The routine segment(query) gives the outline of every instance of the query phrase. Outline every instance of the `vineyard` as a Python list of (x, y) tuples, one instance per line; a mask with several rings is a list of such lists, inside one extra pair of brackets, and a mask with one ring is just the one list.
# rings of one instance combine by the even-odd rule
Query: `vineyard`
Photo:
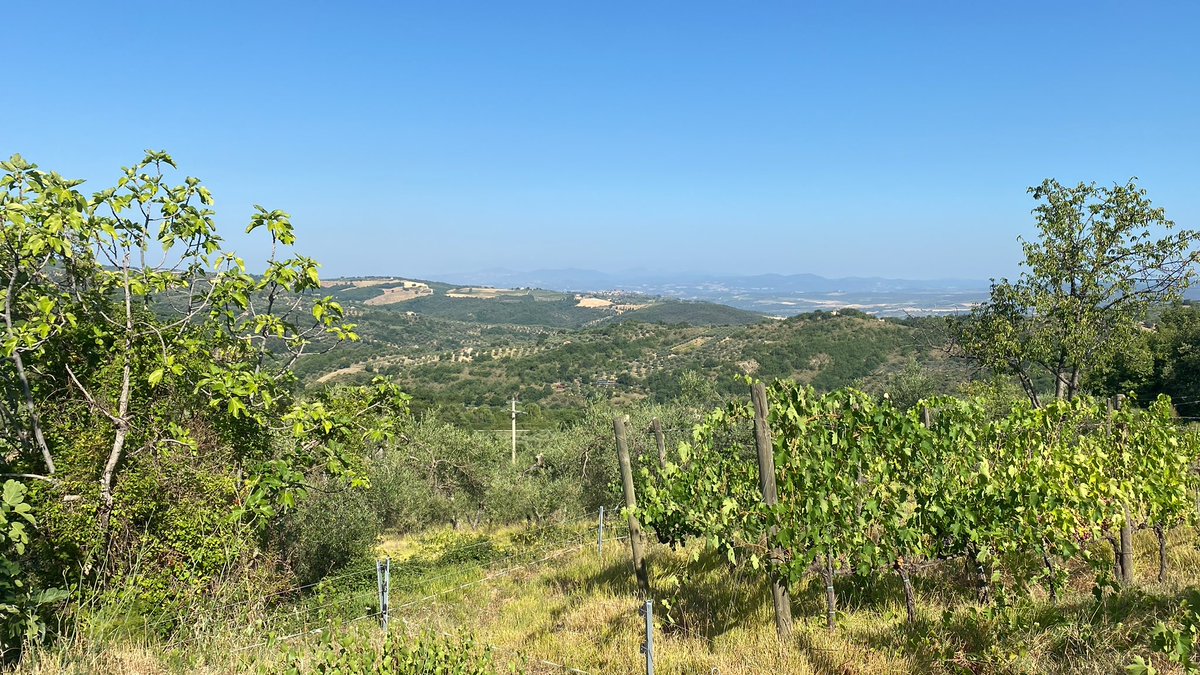
[[(289, 214), (256, 206), (244, 231), (271, 252), (256, 270), (217, 234), (212, 194), (196, 177), (178, 177), (170, 154), (150, 151), (99, 193), (14, 155), (0, 166), (0, 334), (0, 479), (0, 667), (41, 674), (108, 672), (446, 672), (624, 673), (897, 672), (1198, 672), (1200, 634), (1199, 435), (1200, 309), (1180, 303), (1198, 271), (1200, 231), (1178, 229), (1135, 183), (1067, 186), (1050, 179), (1031, 189), (1039, 238), (1025, 242), (1021, 276), (993, 282), (988, 302), (947, 320), (886, 320), (843, 309), (775, 321), (713, 306), (663, 300), (637, 310), (528, 289), (503, 299), (493, 290), (445, 294), (463, 286), (391, 279), (393, 300), (427, 287), (394, 312), (365, 303), (382, 292), (373, 279), (327, 296), (316, 261), (298, 252)], [(606, 310), (622, 317), (589, 327)]]
[[(1025, 403), (997, 409), (984, 401), (934, 397), (907, 411), (852, 389), (823, 394), (792, 382), (780, 382), (763, 391), (757, 434), (755, 408), (743, 400), (713, 412), (667, 461), (644, 457), (637, 515), (661, 542), (675, 546), (699, 539), (736, 566), (765, 571), (784, 592), (776, 607), (778, 632), (791, 635), (791, 611), (785, 590), (815, 576), (824, 584), (826, 628), (836, 630), (838, 611), (835, 577), (867, 578), (885, 571), (899, 577), (909, 623), (918, 620), (912, 572), (960, 559), (979, 601), (1001, 606), (1037, 594), (1055, 602), (1072, 580), (1090, 574), (1097, 598), (1134, 580), (1134, 531), (1152, 530), (1159, 544), (1157, 578), (1162, 582), (1168, 571), (1167, 538), (1170, 529), (1193, 520), (1196, 510), (1193, 472), (1200, 450), (1196, 433), (1181, 431), (1168, 398), (1161, 397), (1145, 408), (1087, 397), (1053, 401), (1037, 409)], [(776, 489), (762, 489), (756, 443), (769, 442), (778, 500), (763, 497)]]

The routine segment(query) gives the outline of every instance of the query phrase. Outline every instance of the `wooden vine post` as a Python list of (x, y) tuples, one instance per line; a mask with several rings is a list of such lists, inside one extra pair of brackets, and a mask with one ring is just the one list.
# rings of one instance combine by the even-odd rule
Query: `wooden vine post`
[(643, 597), (650, 597), (648, 574), (644, 557), (643, 537), (640, 524), (634, 514), (636, 499), (632, 470), (626, 436), (625, 420), (620, 416), (615, 416), (613, 422), (622, 478), (624, 498), (629, 515), (629, 534), (635, 575)]
[[(1118, 570), (1120, 580), (1123, 585), (1129, 586), (1134, 583), (1134, 549), (1131, 519), (1128, 504), (1122, 503), (1123, 517), (1119, 535)], [(1117, 411), (1122, 409), (1125, 396), (1118, 395), (1110, 401), (1110, 409)], [(1128, 452), (1124, 442), (1124, 429), (1117, 429), (1122, 444), (1121, 454)]]
[(659, 465), (660, 469), (665, 469), (666, 457), (665, 440), (660, 420), (657, 417), (652, 420), (652, 430), (655, 437), (658, 453)]
[[(751, 390), (755, 416), (755, 435), (760, 481), (764, 504), (771, 508), (778, 502), (775, 471), (774, 452), (768, 421), (768, 407), (765, 386), (759, 381), (753, 385)], [(777, 630), (780, 640), (790, 639), (792, 632), (792, 618), (790, 601), (786, 581), (782, 573), (783, 551), (776, 543), (777, 535), (777, 528), (772, 526), (768, 532), (768, 543), (770, 547), (770, 559), (767, 566), (771, 581), (771, 590)]]

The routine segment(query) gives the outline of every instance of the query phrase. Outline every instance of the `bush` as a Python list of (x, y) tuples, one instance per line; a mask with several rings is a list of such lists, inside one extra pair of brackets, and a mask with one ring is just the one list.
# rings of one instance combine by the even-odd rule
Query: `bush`
[(44, 607), (65, 597), (66, 593), (58, 589), (36, 590), (29, 574), (18, 561), (23, 554), (30, 539), (28, 529), (36, 525), (30, 506), (25, 502), (26, 486), (12, 479), (4, 482), (0, 511), (0, 650), (5, 660), (18, 653), (23, 642), (35, 641), (41, 638), (46, 627), (42, 615)]
[(329, 575), (344, 569), (367, 566), (374, 557), (374, 548), (378, 543), (380, 525), (367, 490), (343, 487), (333, 481), (319, 481), (294, 511), (284, 516), (274, 537), (285, 561), (300, 584), (314, 583)]

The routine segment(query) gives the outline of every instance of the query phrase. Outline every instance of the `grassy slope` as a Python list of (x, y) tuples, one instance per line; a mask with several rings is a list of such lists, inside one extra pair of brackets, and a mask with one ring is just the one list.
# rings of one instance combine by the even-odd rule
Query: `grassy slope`
[[(781, 649), (776, 638), (768, 591), (759, 573), (733, 574), (724, 562), (705, 555), (699, 563), (661, 546), (651, 546), (650, 564), (658, 591), (656, 643), (657, 673), (698, 673), (717, 668), (722, 675), (772, 672), (809, 673), (962, 672), (1111, 673), (1120, 671), (1135, 653), (1149, 657), (1148, 641), (1155, 623), (1169, 616), (1182, 598), (1200, 583), (1200, 562), (1194, 531), (1176, 532), (1170, 551), (1173, 569), (1164, 585), (1151, 580), (1157, 565), (1153, 536), (1139, 537), (1139, 587), (1097, 603), (1091, 594), (1091, 577), (1077, 574), (1070, 594), (1053, 606), (1039, 592), (1036, 599), (993, 617), (965, 589), (957, 560), (917, 576), (919, 622), (907, 626), (900, 587), (891, 574), (864, 584), (845, 579), (836, 582), (841, 602), (838, 629), (831, 634), (823, 625), (823, 590), (814, 578), (794, 589), (795, 638)], [(466, 624), (502, 654), (522, 654), (535, 662), (545, 660), (591, 672), (641, 673), (639, 602), (626, 548), (618, 548), (598, 561), (593, 549), (540, 573), (510, 578), (419, 614), (421, 624), (449, 631)], [(676, 626), (666, 623), (662, 597), (674, 598)], [(1174, 672), (1170, 664), (1154, 659), (1161, 672)]]
[[(951, 561), (916, 576), (919, 618), (915, 626), (906, 625), (899, 586), (890, 574), (867, 582), (839, 579), (836, 583), (841, 602), (838, 629), (831, 633), (824, 628), (821, 584), (808, 580), (792, 590), (796, 636), (784, 646), (777, 643), (767, 590), (760, 573), (736, 571), (707, 553), (694, 562), (687, 553), (652, 544), (649, 559), (656, 596), (656, 671), (662, 675), (719, 671), (723, 675), (772, 672), (809, 673), (971, 672), (1115, 673), (1136, 654), (1149, 656), (1148, 640), (1156, 622), (1168, 618), (1183, 596), (1196, 600), (1195, 589), (1200, 582), (1200, 558), (1195, 531), (1182, 527), (1171, 535), (1171, 570), (1165, 584), (1151, 580), (1157, 565), (1153, 537), (1139, 532), (1138, 587), (1097, 602), (1090, 593), (1091, 576), (1080, 571), (1060, 603), (1052, 606), (1036, 588), (1034, 598), (995, 613), (976, 603), (962, 581), (960, 562)], [(392, 598), (394, 628), (415, 635), (423, 631), (469, 632), (493, 646), (502, 660), (522, 659), (531, 673), (563, 672), (555, 663), (594, 673), (642, 673), (640, 604), (624, 542), (610, 541), (603, 559), (597, 557), (588, 525), (550, 539), (531, 541), (519, 531), (489, 535), (486, 555), (445, 555), (445, 541), (465, 541), (460, 533), (389, 540), (380, 551), (394, 558)], [(169, 650), (162, 642), (131, 640), (61, 646), (24, 664), (26, 672), (270, 672), (286, 649), (309, 650), (317, 637), (304, 637), (238, 652), (262, 636), (242, 620), (218, 623), (207, 639)], [(370, 608), (374, 580), (345, 596), (342, 606)], [(379, 630), (370, 620), (335, 629), (340, 636), (352, 632), (367, 641), (378, 640)], [(401, 559), (432, 548), (442, 552), (437, 564), (409, 568)], [(562, 552), (565, 542), (578, 548), (538, 562), (546, 552)], [(1179, 672), (1157, 657), (1152, 657), (1161, 673)], [(326, 595), (310, 598), (309, 603), (330, 601)]]

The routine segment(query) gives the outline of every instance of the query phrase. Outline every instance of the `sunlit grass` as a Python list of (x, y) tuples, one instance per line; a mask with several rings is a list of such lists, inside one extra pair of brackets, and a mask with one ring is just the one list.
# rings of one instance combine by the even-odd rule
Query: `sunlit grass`
[[(1200, 583), (1200, 540), (1191, 528), (1179, 528), (1170, 535), (1167, 581), (1157, 582), (1157, 544), (1151, 532), (1138, 533), (1137, 586), (1095, 599), (1091, 572), (1078, 569), (1058, 603), (1051, 604), (1042, 589), (1034, 588), (1029, 598), (1012, 599), (1004, 609), (977, 603), (959, 561), (949, 561), (916, 575), (918, 620), (907, 623), (900, 585), (890, 573), (867, 579), (838, 578), (839, 604), (836, 631), (825, 629), (823, 588), (818, 580), (806, 580), (791, 590), (796, 629), (790, 642), (777, 640), (767, 586), (760, 572), (733, 566), (709, 552), (650, 545), (650, 561), (655, 599), (656, 673), (767, 673), (1010, 672), (1117, 673), (1137, 654), (1150, 657), (1149, 639), (1156, 623), (1169, 617)], [(515, 661), (533, 673), (564, 672), (561, 665), (591, 673), (643, 672), (641, 599), (634, 581), (627, 541), (607, 541), (603, 559), (597, 554), (591, 526), (582, 523), (572, 528), (552, 528), (532, 538), (516, 527), (497, 532), (440, 531), (383, 540), (379, 553), (393, 559), (391, 630), (409, 633), (467, 631), (494, 647), (500, 662)], [(270, 672), (286, 649), (303, 649), (318, 638), (313, 634), (243, 650), (262, 638), (256, 628), (233, 623), (175, 648), (156, 638), (127, 636), (92, 645), (84, 638), (37, 652), (21, 666), (29, 673), (198, 673)], [(329, 590), (330, 595), (302, 600), (293, 613), (332, 598), (350, 610), (325, 615), (303, 627), (334, 626), (338, 634), (350, 631), (369, 641), (381, 638), (377, 620), (362, 616), (374, 607), (374, 577), (355, 587)], [(1160, 673), (1179, 672), (1155, 656)]]

